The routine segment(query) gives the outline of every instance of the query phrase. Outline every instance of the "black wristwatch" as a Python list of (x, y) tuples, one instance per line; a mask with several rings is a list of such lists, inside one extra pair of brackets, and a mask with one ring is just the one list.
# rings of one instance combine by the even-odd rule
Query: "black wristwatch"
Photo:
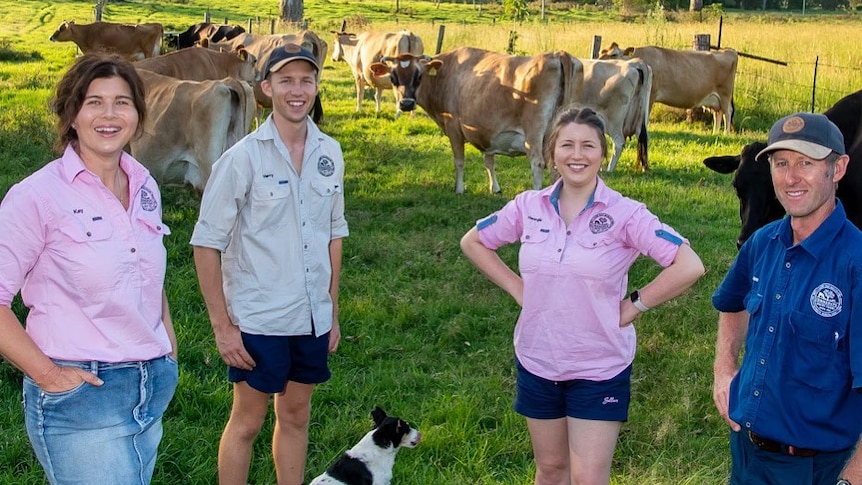
[(639, 290), (634, 290), (629, 296), (629, 298), (635, 307), (641, 312), (647, 312), (650, 308), (643, 303), (640, 298)]
[(843, 478), (839, 478), (837, 482), (836, 481), (836, 485), (851, 485), (853, 484), (849, 481)]

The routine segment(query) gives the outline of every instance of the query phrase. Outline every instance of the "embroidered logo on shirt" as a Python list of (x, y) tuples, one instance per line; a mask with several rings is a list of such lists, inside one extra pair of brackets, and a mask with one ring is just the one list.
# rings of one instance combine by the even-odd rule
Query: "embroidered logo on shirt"
[(142, 187), (141, 192), (141, 206), (143, 210), (150, 212), (156, 210), (158, 206), (155, 196), (151, 190), (146, 187)]
[(612, 228), (614, 224), (614, 220), (609, 214), (605, 213), (597, 213), (590, 219), (589, 226), (590, 230), (593, 234), (597, 234), (608, 231)]
[(615, 404), (619, 402), (617, 398), (610, 396), (612, 397), (604, 397), (602, 404), (604, 405), (611, 404)]
[(829, 283), (823, 283), (815, 288), (810, 297), (810, 303), (813, 310), (819, 315), (823, 317), (832, 317), (838, 315), (842, 310), (843, 295), (840, 289)]
[(333, 160), (325, 155), (323, 155), (319, 158), (317, 167), (320, 174), (326, 177), (332, 176), (335, 171), (335, 166)]

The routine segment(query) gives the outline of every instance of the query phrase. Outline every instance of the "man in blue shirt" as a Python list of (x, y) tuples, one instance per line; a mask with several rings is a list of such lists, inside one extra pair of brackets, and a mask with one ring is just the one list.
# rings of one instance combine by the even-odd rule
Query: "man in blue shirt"
[[(758, 230), (745, 244), (711, 301), (720, 314), (714, 370), (714, 404), (731, 428), (731, 485), (788, 484), (832, 485), (852, 481), (861, 485), (859, 452), (850, 458), (862, 432), (862, 233), (848, 221), (842, 203), (835, 198), (837, 184), (845, 174), (849, 160), (840, 130), (822, 114), (798, 113), (781, 119), (770, 129), (768, 145), (756, 158), (768, 154), (770, 170), (776, 196), (789, 215)], [(737, 364), (744, 343), (745, 350), (741, 365)]]

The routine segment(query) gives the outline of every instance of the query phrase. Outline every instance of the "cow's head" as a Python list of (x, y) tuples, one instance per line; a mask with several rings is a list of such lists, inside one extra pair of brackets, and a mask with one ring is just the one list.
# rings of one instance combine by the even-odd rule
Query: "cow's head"
[(765, 156), (758, 160), (754, 157), (767, 146), (764, 142), (755, 142), (745, 146), (740, 155), (730, 156), (719, 156), (706, 158), (702, 161), (708, 168), (723, 174), (734, 173), (732, 184), (739, 199), (740, 208), (741, 230), (736, 243), (739, 248), (756, 230), (770, 222), (784, 216), (785, 211), (776, 197), (771, 177), (768, 163)]
[(51, 36), (49, 40), (53, 42), (62, 41), (66, 41), (71, 40), (71, 35), (70, 31), (72, 26), (74, 25), (74, 21), (68, 21), (64, 20), (55, 32)]
[(355, 46), (357, 42), (355, 34), (345, 32), (331, 31), (334, 35), (334, 42), (331, 60), (334, 62), (346, 61), (345, 57), (344, 48), (345, 45), (350, 46)]
[(399, 109), (406, 112), (416, 110), (416, 93), (424, 76), (436, 76), (439, 69), (444, 65), (440, 59), (432, 59), (427, 56), (418, 56), (405, 53), (395, 57), (383, 57), (380, 62), (374, 63), (369, 67), (375, 77), (381, 77), (389, 75), (391, 83), (399, 95)]

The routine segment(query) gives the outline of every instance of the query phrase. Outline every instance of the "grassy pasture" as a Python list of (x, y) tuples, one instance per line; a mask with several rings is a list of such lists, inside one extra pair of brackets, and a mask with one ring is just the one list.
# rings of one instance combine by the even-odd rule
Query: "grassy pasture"
[[(326, 112), (323, 129), (341, 141), (347, 163), (347, 215), (352, 235), (346, 242), (340, 317), (346, 341), (332, 359), (333, 379), (316, 391), (308, 463), (309, 477), (317, 474), (370, 427), (369, 410), (376, 404), (417, 424), (425, 436), (418, 449), (402, 451), (396, 463), (394, 483), (422, 485), (529, 484), (533, 473), (530, 443), (523, 420), (511, 411), (514, 384), (511, 341), (517, 306), (478, 274), (461, 255), (456, 242), (475, 220), (495, 210), (531, 183), (526, 158), (498, 158), (498, 176), (505, 195), (489, 195), (479, 152), (468, 148), (465, 195), (455, 196), (450, 147), (436, 126), (422, 112), (395, 120), (391, 94), (387, 92), (381, 115), (367, 98), (362, 113), (354, 113), (355, 93), (347, 65), (326, 62), (322, 87)], [(746, 142), (763, 138), (772, 120), (787, 111), (808, 109), (814, 58), (821, 57), (817, 111), (822, 111), (843, 95), (859, 89), (860, 59), (853, 48), (862, 41), (859, 17), (772, 14), (747, 17), (732, 13), (725, 17), (722, 45), (757, 55), (791, 62), (787, 68), (741, 58), (736, 97), (738, 134), (713, 136), (710, 124), (686, 125), (675, 110), (659, 108), (651, 121), (651, 173), (634, 173), (634, 151), (629, 144), (616, 173), (602, 175), (609, 185), (643, 202), (693, 242), (709, 271), (687, 295), (644, 315), (637, 324), (640, 342), (635, 365), (631, 419), (623, 428), (613, 467), (613, 484), (724, 483), (728, 459), (726, 431), (711, 402), (711, 367), (716, 317), (708, 300), (734, 256), (738, 216), (728, 177), (710, 172), (699, 163), (705, 156), (738, 152)], [(481, 15), (472, 4), (400, 2), (408, 14), (393, 15), (395, 2), (332, 0), (305, 4), (311, 28), (326, 35), (346, 18), (357, 27), (386, 30), (408, 27), (423, 36), (427, 50), (433, 50), (440, 24), (446, 25), (443, 50), (466, 44), (504, 51), (511, 30), (518, 30), (516, 50), (527, 54), (562, 48), (586, 58), (594, 34), (624, 45), (656, 44), (686, 49), (695, 33), (717, 34), (717, 17), (702, 22), (672, 22), (654, 17), (623, 23), (612, 14), (574, 9), (551, 10), (548, 24), (492, 22), (500, 7), (484, 6)], [(164, 187), (165, 219), (173, 231), (167, 240), (169, 259), (168, 291), (180, 343), (181, 383), (165, 421), (165, 433), (154, 484), (214, 484), (217, 442), (230, 407), (230, 392), (198, 291), (188, 242), (197, 213), (198, 200), (188, 187)], [(2, 0), (0, 7), (0, 194), (51, 158), (52, 130), (47, 105), (54, 83), (76, 54), (73, 44), (46, 41), (63, 19), (90, 22), (93, 3), (77, 1)], [(213, 20), (243, 23), (251, 16), (275, 14), (275, 0), (170, 3), (141, 0), (108, 4), (104, 20), (121, 22), (162, 22), (170, 31), (201, 21), (207, 7)], [(20, 409), (20, 372), (0, 363), (0, 484), (45, 484), (27, 441)], [(266, 438), (257, 441), (250, 479), (253, 484), (275, 484)], [(630, 276), (632, 288), (647, 282), (658, 270), (651, 261), (637, 261)], [(503, 257), (514, 264), (516, 248), (504, 248)]]

